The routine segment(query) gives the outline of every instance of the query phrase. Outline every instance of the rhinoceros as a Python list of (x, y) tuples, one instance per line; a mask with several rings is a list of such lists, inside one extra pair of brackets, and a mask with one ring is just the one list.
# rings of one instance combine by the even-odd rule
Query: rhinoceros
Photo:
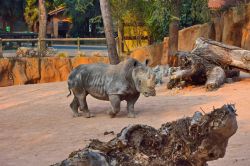
[(97, 99), (103, 100), (110, 101), (112, 109), (107, 112), (111, 117), (115, 117), (120, 110), (120, 102), (124, 100), (127, 101), (127, 105), (128, 117), (132, 118), (135, 117), (134, 109), (134, 105), (139, 97), (141, 92), (145, 97), (156, 96), (155, 85), (155, 76), (151, 70), (148, 66), (149, 61), (147, 59), (143, 64), (132, 58), (128, 58), (127, 60), (123, 61), (116, 65), (111, 65), (99, 63), (97, 64), (84, 64), (80, 65), (73, 70), (70, 74), (68, 78), (68, 88), (70, 92), (69, 96), (73, 91), (74, 98), (70, 105), (71, 108), (74, 114), (73, 116), (80, 116), (78, 110), (85, 112), (87, 118), (94, 116), (89, 110), (86, 100), (86, 96), (89, 94)]

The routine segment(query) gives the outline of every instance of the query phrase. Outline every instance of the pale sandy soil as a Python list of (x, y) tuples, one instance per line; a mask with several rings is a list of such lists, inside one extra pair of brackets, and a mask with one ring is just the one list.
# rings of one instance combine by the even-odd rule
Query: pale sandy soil
[(114, 136), (111, 135), (103, 136), (104, 131), (113, 131), (116, 133), (129, 124), (135, 124), (139, 123), (153, 126), (159, 128), (162, 123), (186, 116), (190, 116), (201, 107), (207, 112), (211, 111), (213, 106), (219, 107), (226, 103), (236, 103), (238, 118), (238, 124), (239, 128), (236, 134), (230, 139), (226, 155), (223, 159), (208, 163), (213, 166), (234, 166), (232, 165), (246, 166), (250, 165), (250, 76), (245, 76), (242, 81), (231, 84), (227, 84), (215, 92), (205, 92), (205, 88), (199, 87), (193, 88), (189, 87), (181, 91), (168, 91), (163, 87), (159, 87), (157, 91), (157, 96), (148, 98), (141, 97), (136, 105), (137, 118), (133, 119), (126, 118), (125, 102), (122, 106), (122, 110), (117, 118), (111, 119), (107, 116), (106, 112), (110, 107), (109, 103), (88, 97), (89, 108), (96, 114), (96, 118), (87, 119), (83, 117), (76, 118), (72, 118), (72, 114), (68, 106), (72, 98), (65, 98), (68, 93), (66, 82), (45, 84), (16, 86), (0, 88), (0, 165), (5, 166), (13, 165), (26, 166), (32, 165), (37, 166), (49, 165), (62, 160), (66, 158), (70, 152), (83, 147), (87, 144), (89, 139), (98, 138), (105, 142)]

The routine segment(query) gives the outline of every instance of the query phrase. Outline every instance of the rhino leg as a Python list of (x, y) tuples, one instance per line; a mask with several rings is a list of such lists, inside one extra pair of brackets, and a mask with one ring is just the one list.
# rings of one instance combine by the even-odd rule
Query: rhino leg
[(88, 106), (86, 101), (86, 97), (88, 94), (84, 89), (80, 90), (78, 89), (74, 89), (73, 92), (79, 103), (79, 107), (80, 111), (85, 112), (86, 115), (84, 116), (87, 118), (93, 117), (94, 115), (90, 113), (89, 108), (88, 110)]
[(116, 114), (120, 111), (120, 101), (121, 103), (120, 96), (118, 95), (109, 95), (109, 100), (111, 104), (112, 108), (113, 109), (109, 111), (108, 113), (112, 119), (113, 118), (117, 115)]
[(140, 95), (139, 93), (138, 95), (136, 95), (132, 97), (131, 96), (128, 100), (127, 98), (127, 105), (128, 117), (131, 118), (135, 118), (136, 117), (135, 114), (134, 109), (134, 105), (138, 99)]
[(74, 96), (74, 98), (70, 105), (71, 108), (74, 114), (73, 113), (73, 117), (78, 117), (79, 115), (78, 111), (79, 105), (78, 99)]

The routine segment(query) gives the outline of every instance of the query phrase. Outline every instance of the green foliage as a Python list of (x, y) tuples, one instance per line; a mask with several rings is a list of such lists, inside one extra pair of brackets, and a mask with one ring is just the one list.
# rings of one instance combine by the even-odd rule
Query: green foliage
[[(172, 14), (176, 0), (110, 0), (111, 4), (112, 15), (116, 24), (127, 22), (136, 25), (139, 23), (143, 23), (154, 40), (155, 41), (161, 40), (168, 35), (168, 28), (171, 18), (173, 19)], [(47, 12), (61, 6), (65, 6), (65, 15), (71, 17), (73, 22), (73, 26), (70, 33), (73, 37), (82, 37), (89, 36), (89, 26), (97, 26), (96, 29), (102, 25), (102, 21), (99, 3), (99, 0), (46, 0)], [(31, 30), (38, 22), (38, 0), (0, 0), (0, 16), (7, 18), (14, 18), (16, 19), (24, 15), (25, 20)], [(209, 21), (210, 13), (207, 4), (207, 0), (181, 0), (181, 5), (180, 18), (174, 18), (176, 19), (180, 19), (180, 28), (187, 27), (196, 24), (203, 23)]]
[[(177, 0), (117, 0), (111, 0), (112, 13), (115, 21), (120, 22), (140, 22), (144, 23), (151, 35), (154, 41), (162, 40), (168, 33), (168, 28), (170, 20), (173, 19), (172, 13), (174, 9), (174, 4)], [(190, 26), (196, 24), (203, 23), (209, 21), (209, 14), (210, 12), (207, 5), (207, 0), (182, 0), (181, 5), (180, 18), (175, 18), (180, 20), (180, 27), (182, 28)]]
[[(154, 6), (152, 11), (147, 18), (146, 22), (148, 27), (155, 41), (160, 40), (161, 40), (166, 36), (168, 35), (168, 29), (169, 23), (171, 18), (173, 18), (172, 13), (174, 0), (162, 0), (160, 1), (156, 1), (154, 2)], [(210, 12), (208, 8), (208, 4), (207, 0), (182, 0), (181, 5), (180, 18), (175, 18), (180, 20), (180, 28), (184, 28), (196, 24), (204, 23), (208, 21), (209, 21), (210, 16)]]
[(65, 14), (71, 17), (73, 22), (73, 27), (71, 30), (71, 35), (75, 36), (73, 37), (78, 37), (86, 31), (86, 27), (84, 27), (84, 23), (87, 17), (88, 17), (87, 12), (89, 8), (93, 6), (93, 0), (64, 0), (66, 8)]
[(66, 58), (69, 57), (68, 52), (60, 52), (56, 54), (56, 57), (62, 58)]
[[(191, 9), (190, 7), (191, 13), (191, 17), (193, 21), (193, 24), (203, 23), (209, 21), (210, 19), (210, 11), (208, 7), (208, 0), (192, 0)], [(187, 1), (186, 3), (189, 1), (185, 0)]]
[(168, 3), (163, 3), (163, 1), (154, 1), (154, 3), (152, 3), (152, 6), (147, 8), (148, 10), (147, 12), (148, 14), (145, 20), (146, 25), (148, 28), (151, 35), (154, 40), (154, 41), (161, 40), (166, 36), (168, 32), (168, 28), (170, 19), (171, 7), (166, 4)]
[(24, 7), (25, 5), (25, 0), (1, 0), (0, 3), (0, 16), (4, 18), (3, 19), (11, 23), (12, 24), (19, 19), (22, 19)]
[(92, 24), (97, 24), (101, 23), (101, 15), (99, 3), (99, 0), (64, 0), (64, 2), (66, 9), (65, 14), (71, 17), (73, 22), (73, 26), (70, 33), (73, 37), (83, 37), (89, 33), (89, 23)]
[[(101, 24), (102, 20), (101, 19), (101, 15), (99, 3), (99, 0), (46, 0), (46, 4), (47, 10), (48, 11), (52, 10), (61, 6), (65, 6), (65, 12), (64, 14), (72, 18), (73, 26), (70, 32), (70, 34), (74, 37), (84, 37), (85, 34), (89, 33), (89, 23), (92, 24)], [(26, 0), (25, 10), (24, 15), (25, 20), (28, 25), (30, 30), (32, 30), (34, 26), (38, 23), (38, 16), (39, 12), (38, 7), (38, 0)]]
[(38, 23), (39, 12), (38, 7), (38, 1), (36, 0), (26, 0), (26, 5), (24, 15), (25, 20), (28, 25), (29, 28), (32, 32), (34, 25)]
[[(28, 25), (29, 29), (32, 31), (34, 27), (38, 22), (39, 17), (38, 0), (26, 0), (24, 12), (24, 16), (25, 20)], [(47, 10), (48, 11), (52, 10), (58, 7), (59, 6), (63, 5), (63, 0), (48, 0), (44, 2), (46, 2), (46, 6)]]

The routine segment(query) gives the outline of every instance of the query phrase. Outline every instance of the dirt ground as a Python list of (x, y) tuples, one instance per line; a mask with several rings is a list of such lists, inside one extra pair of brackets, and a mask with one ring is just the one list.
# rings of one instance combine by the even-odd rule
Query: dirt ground
[(49, 165), (62, 160), (66, 158), (70, 152), (83, 147), (88, 143), (90, 139), (98, 138), (103, 141), (111, 139), (113, 135), (104, 136), (104, 131), (113, 131), (116, 133), (129, 124), (146, 124), (158, 128), (163, 123), (187, 116), (192, 116), (193, 113), (201, 108), (206, 112), (210, 112), (214, 106), (219, 107), (226, 103), (236, 103), (238, 118), (238, 124), (239, 128), (236, 134), (230, 139), (226, 155), (223, 159), (208, 163), (213, 166), (231, 166), (235, 165), (246, 166), (250, 164), (250, 100), (249, 96), (250, 92), (250, 75), (244, 75), (242, 81), (231, 84), (226, 84), (221, 88), (214, 92), (205, 92), (205, 89), (201, 87), (188, 87), (181, 91), (173, 90), (167, 90), (162, 86), (157, 88), (157, 96), (146, 98), (141, 96), (136, 105), (137, 118), (133, 119), (126, 118), (126, 106), (123, 102), (122, 109), (117, 118), (110, 119), (106, 112), (110, 107), (109, 102), (101, 101), (88, 97), (88, 102), (90, 110), (95, 113), (96, 117), (89, 119), (83, 117), (73, 118), (69, 106), (73, 96), (67, 98), (68, 90), (65, 82), (33, 85), (25, 85), (0, 88), (0, 165), (7, 166), (13, 165), (25, 166), (34, 165), (38, 166)]

